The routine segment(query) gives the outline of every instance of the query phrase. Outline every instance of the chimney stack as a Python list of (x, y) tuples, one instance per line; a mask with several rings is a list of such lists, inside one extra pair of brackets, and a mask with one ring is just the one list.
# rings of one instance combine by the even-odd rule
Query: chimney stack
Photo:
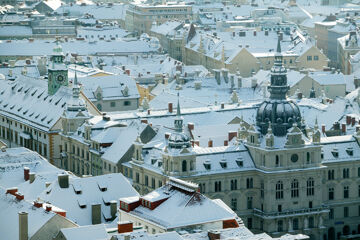
[(110, 212), (112, 219), (115, 219), (116, 218), (117, 208), (117, 201), (113, 200), (111, 201), (110, 202)]
[(12, 187), (14, 188), (10, 188), (6, 189), (6, 194), (10, 194), (14, 196), (16, 196), (16, 194), (18, 190), (18, 188), (16, 187)]
[(229, 131), (228, 134), (228, 139), (229, 143), (234, 137), (237, 137), (237, 132), (235, 131)]
[(220, 232), (216, 231), (208, 231), (208, 234), (209, 240), (219, 240), (220, 238)]
[(141, 123), (143, 123), (148, 124), (148, 120), (146, 119), (141, 119)]
[(208, 147), (213, 147), (213, 140), (209, 139), (208, 143)]
[(171, 134), (167, 132), (165, 134), (165, 139), (169, 139), (169, 138)]
[(49, 212), (52, 210), (52, 206), (49, 204), (47, 204), (46, 207), (46, 211)]
[(92, 211), (92, 224), (100, 224), (101, 222), (101, 204), (93, 204), (91, 205)]
[(118, 233), (134, 232), (133, 231), (133, 222), (129, 221), (125, 221), (127, 222), (118, 222)]
[(19, 240), (28, 240), (28, 213), (26, 212), (20, 212), (18, 213), (19, 219)]
[(194, 123), (188, 123), (188, 128), (190, 131), (194, 130)]
[(342, 123), (341, 127), (342, 126), (341, 130), (342, 128), (342, 133), (345, 134), (346, 132), (346, 124)]
[(169, 113), (172, 113), (173, 111), (173, 105), (170, 101), (168, 104), (168, 109)]
[(24, 179), (25, 181), (29, 180), (29, 175), (30, 169), (28, 167), (24, 167)]
[(352, 117), (351, 121), (351, 125), (354, 126), (356, 122), (356, 121), (355, 117)]
[(351, 116), (350, 115), (346, 115), (346, 124), (349, 125), (350, 125), (352, 120), (351, 121)]
[(43, 204), (41, 201), (35, 200), (33, 204), (35, 207), (40, 208), (44, 205)]
[(326, 125), (322, 124), (322, 133), (325, 133), (325, 126)]
[(224, 109), (224, 103), (221, 103), (221, 109)]
[(69, 186), (69, 175), (67, 174), (59, 174), (58, 177), (58, 181), (60, 188), (68, 188)]
[(224, 146), (228, 146), (228, 140), (224, 140)]
[(36, 176), (35, 173), (30, 172), (29, 175), (29, 180), (30, 184), (34, 182)]

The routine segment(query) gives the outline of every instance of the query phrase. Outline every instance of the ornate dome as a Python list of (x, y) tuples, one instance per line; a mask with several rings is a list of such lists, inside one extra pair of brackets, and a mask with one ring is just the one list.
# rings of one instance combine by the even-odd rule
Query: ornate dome
[(257, 115), (256, 119), (257, 125), (261, 128), (261, 132), (265, 135), (270, 121), (275, 135), (281, 136), (286, 134), (286, 130), (292, 127), (295, 122), (299, 127), (301, 124), (301, 114), (299, 108), (295, 102), (284, 100), (265, 100), (259, 107), (257, 111)]
[(173, 148), (177, 148), (190, 147), (190, 139), (185, 133), (179, 132), (175, 132), (171, 134), (168, 140), (169, 147)]

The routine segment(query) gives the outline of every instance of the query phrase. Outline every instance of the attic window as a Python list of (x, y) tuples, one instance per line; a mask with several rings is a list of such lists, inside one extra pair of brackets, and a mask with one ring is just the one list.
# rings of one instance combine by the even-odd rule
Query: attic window
[(153, 158), (151, 160), (151, 164), (154, 165), (156, 163), (157, 159)]
[(163, 162), (160, 160), (158, 162), (158, 167), (162, 167)]
[(211, 162), (208, 160), (207, 159), (204, 163), (204, 166), (206, 170), (211, 170)]
[(237, 157), (236, 162), (239, 167), (243, 167), (243, 159), (242, 158), (238, 158)]
[(346, 151), (349, 156), (353, 156), (353, 148), (352, 147), (348, 147), (346, 150)]
[(336, 148), (334, 148), (331, 152), (336, 159), (339, 155), (338, 149)]
[(223, 168), (227, 168), (227, 163), (225, 159), (222, 159), (220, 162), (221, 167)]

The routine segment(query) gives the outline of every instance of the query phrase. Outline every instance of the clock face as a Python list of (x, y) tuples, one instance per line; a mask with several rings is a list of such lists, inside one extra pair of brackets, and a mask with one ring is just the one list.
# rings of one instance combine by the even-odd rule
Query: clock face
[(62, 83), (63, 83), (64, 79), (65, 78), (61, 75), (57, 76), (57, 82)]
[(296, 154), (292, 154), (291, 159), (291, 161), (295, 163), (296, 162), (298, 161), (298, 155)]

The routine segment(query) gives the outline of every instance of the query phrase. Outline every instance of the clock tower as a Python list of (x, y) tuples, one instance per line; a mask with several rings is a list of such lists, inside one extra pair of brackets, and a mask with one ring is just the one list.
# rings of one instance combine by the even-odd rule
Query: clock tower
[(66, 66), (64, 63), (64, 59), (65, 57), (62, 51), (62, 47), (57, 43), (53, 50), (53, 53), (50, 58), (50, 63), (48, 67), (48, 94), (50, 95), (54, 95), (61, 86), (68, 86), (68, 71)]

